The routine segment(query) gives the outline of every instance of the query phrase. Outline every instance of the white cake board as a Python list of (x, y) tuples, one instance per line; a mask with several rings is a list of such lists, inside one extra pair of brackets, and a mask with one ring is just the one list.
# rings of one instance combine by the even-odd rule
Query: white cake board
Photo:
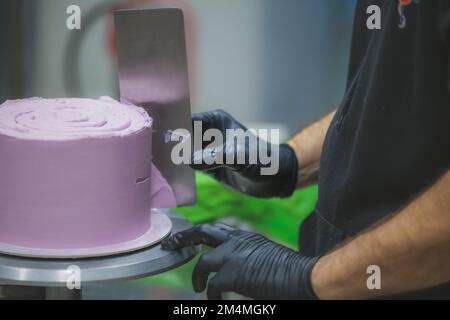
[(163, 211), (153, 211), (151, 215), (151, 221), (149, 230), (139, 237), (135, 239), (122, 243), (97, 247), (64, 249), (50, 249), (30, 247), (24, 247), (0, 242), (0, 254), (31, 258), (50, 259), (70, 259), (91, 258), (115, 255), (132, 252), (152, 246), (156, 244), (169, 235), (172, 229), (172, 223), (168, 216)]

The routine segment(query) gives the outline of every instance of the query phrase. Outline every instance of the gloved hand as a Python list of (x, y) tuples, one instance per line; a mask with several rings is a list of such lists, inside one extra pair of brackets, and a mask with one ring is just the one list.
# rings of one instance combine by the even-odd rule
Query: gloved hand
[[(275, 146), (263, 140), (261, 140), (252, 133), (249, 133), (257, 143), (249, 143), (248, 139), (243, 141), (238, 139), (226, 140), (226, 129), (240, 129), (247, 132), (247, 129), (230, 115), (222, 110), (202, 113), (193, 115), (193, 122), (201, 120), (203, 132), (209, 129), (216, 129), (222, 132), (224, 143), (211, 149), (204, 145), (202, 150), (196, 151), (193, 156), (193, 161), (192, 168), (203, 171), (226, 185), (246, 194), (262, 198), (281, 197), (289, 197), (294, 191), (296, 186), (298, 165), (295, 153), (289, 145), (285, 144), (279, 146)], [(259, 155), (259, 151), (262, 147), (270, 156), (274, 147), (279, 147), (279, 171), (274, 175), (261, 175), (261, 169), (269, 167), (269, 164), (263, 164)], [(223, 164), (206, 164), (203, 160), (217, 153), (220, 153), (223, 158)], [(226, 164), (226, 159), (238, 159), (241, 154), (245, 160), (245, 164), (238, 164), (236, 160), (231, 164)], [(249, 162), (252, 154), (258, 155), (253, 164)], [(201, 164), (196, 164), (197, 160)]]
[(311, 286), (310, 275), (313, 267), (318, 259), (302, 256), (294, 251), (271, 241), (261, 235), (249, 232), (241, 231), (220, 223), (200, 225), (186, 231), (178, 233), (162, 242), (163, 250), (176, 250), (181, 248), (200, 244), (204, 244), (215, 248), (202, 256), (195, 267), (192, 277), (193, 287), (196, 292), (203, 292), (207, 285), (208, 277), (211, 272), (216, 272), (215, 276), (209, 281), (207, 293), (208, 299), (220, 300), (223, 292), (235, 292), (251, 298), (264, 300), (275, 299), (317, 299)]

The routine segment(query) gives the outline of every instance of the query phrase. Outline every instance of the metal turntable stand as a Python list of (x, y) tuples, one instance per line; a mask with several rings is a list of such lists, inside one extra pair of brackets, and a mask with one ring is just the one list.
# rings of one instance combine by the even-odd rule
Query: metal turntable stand
[[(83, 285), (107, 281), (136, 279), (158, 274), (175, 268), (189, 261), (196, 255), (198, 248), (186, 248), (177, 252), (162, 251), (160, 244), (151, 247), (130, 253), (107, 257), (63, 260), (59, 259), (34, 259), (0, 255), (0, 285), (27, 286), (45, 287), (45, 299), (60, 299), (77, 300), (82, 298)], [(188, 229), (193, 226), (187, 219), (175, 213), (165, 212), (172, 221), (172, 234)], [(81, 290), (69, 290), (66, 285), (69, 273), (67, 269), (71, 266), (76, 266), (80, 268), (81, 284)]]

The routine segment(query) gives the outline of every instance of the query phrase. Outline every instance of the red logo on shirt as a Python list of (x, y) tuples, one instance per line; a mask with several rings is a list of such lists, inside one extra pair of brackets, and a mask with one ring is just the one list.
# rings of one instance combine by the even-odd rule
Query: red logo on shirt
[(417, 4), (418, 2), (419, 4), (420, 0), (399, 0), (398, 9), (398, 10), (400, 17), (400, 21), (399, 28), (401, 28), (402, 29), (406, 27), (407, 21), (405, 13), (405, 8), (413, 3), (413, 2)]

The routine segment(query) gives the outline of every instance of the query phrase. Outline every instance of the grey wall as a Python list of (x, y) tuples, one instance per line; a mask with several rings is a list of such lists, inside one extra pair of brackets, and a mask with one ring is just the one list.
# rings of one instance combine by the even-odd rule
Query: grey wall
[[(197, 32), (196, 65), (189, 69), (195, 82), (193, 86), (193, 111), (201, 111), (219, 107), (226, 109), (244, 122), (273, 122), (285, 125), (291, 132), (330, 110), (334, 106), (338, 104), (344, 89), (355, 0), (336, 1), (331, 0), (186, 0), (191, 6), (197, 21), (196, 26)], [(64, 50), (72, 32), (65, 28), (65, 10), (69, 4), (79, 4), (84, 15), (94, 6), (104, 2), (111, 3), (115, 0), (31, 0), (39, 5), (32, 9), (34, 19), (33, 36), (27, 42), (29, 47), (28, 51), (27, 82), (26, 96), (36, 95), (50, 97), (71, 95), (64, 86)], [(80, 96), (93, 97), (116, 94), (116, 69), (105, 48), (105, 19), (101, 18), (90, 28), (81, 48), (79, 71), (82, 86)]]
[[(29, 94), (47, 97), (59, 97), (72, 94), (66, 90), (65, 81), (66, 76), (64, 66), (65, 49), (69, 40), (75, 31), (66, 29), (66, 8), (73, 4), (79, 5), (82, 11), (82, 20), (93, 7), (105, 2), (110, 3), (115, 2), (111, 0), (32, 0), (39, 3), (34, 13), (36, 18), (35, 27), (36, 31), (33, 68), (34, 72), (33, 76), (34, 88)], [(81, 95), (87, 97), (97, 97), (103, 95), (116, 95), (116, 87), (114, 63), (110, 60), (105, 47), (105, 17), (95, 22), (92, 27), (86, 30), (87, 34), (80, 50), (79, 72), (82, 80)]]
[(254, 122), (268, 122), (284, 124), (291, 133), (313, 120), (325, 114), (339, 103), (345, 86), (355, 0), (338, 1), (332, 0), (201, 0), (191, 1), (197, 15), (199, 39), (196, 103), (197, 110), (205, 110), (221, 106), (247, 123)]
[(198, 58), (196, 104), (197, 110), (201, 111), (219, 107), (226, 109), (243, 120), (254, 121), (254, 112), (260, 110), (260, 99), (263, 93), (264, 75), (265, 70), (263, 53), (264, 45), (263, 26), (265, 0), (193, 0), (192, 4), (198, 20)]
[(259, 103), (261, 110), (259, 116), (261, 121), (273, 121), (286, 124), (290, 131), (294, 132), (314, 119), (323, 115), (337, 105), (340, 101), (345, 85), (355, 1), (351, 0), (342, 1), (328, 0), (287, 0), (277, 1), (265, 0), (264, 5), (264, 20), (261, 32), (264, 36), (264, 44), (261, 54), (264, 60), (263, 83), (263, 91)]

